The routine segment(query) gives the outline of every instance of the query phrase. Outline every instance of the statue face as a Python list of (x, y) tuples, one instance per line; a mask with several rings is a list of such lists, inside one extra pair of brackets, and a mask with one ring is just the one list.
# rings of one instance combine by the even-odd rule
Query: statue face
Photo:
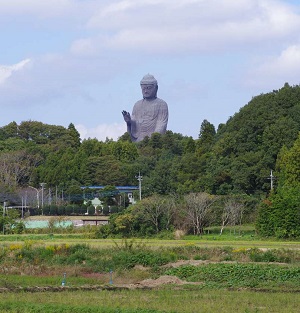
[(155, 98), (157, 93), (157, 85), (151, 84), (141, 84), (142, 93), (144, 98), (149, 99)]

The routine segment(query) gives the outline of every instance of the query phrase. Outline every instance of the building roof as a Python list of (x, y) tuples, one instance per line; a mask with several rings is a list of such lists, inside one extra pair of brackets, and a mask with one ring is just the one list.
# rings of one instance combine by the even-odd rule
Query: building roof
[[(139, 187), (137, 186), (115, 186), (116, 190), (120, 192), (131, 192), (135, 190), (139, 190)], [(87, 189), (98, 190), (102, 190), (107, 186), (82, 186), (81, 189)]]

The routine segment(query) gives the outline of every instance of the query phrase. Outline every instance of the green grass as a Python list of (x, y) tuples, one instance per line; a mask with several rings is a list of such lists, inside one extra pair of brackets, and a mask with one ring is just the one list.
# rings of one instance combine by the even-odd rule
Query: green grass
[[(233, 236), (231, 239), (227, 237), (222, 238), (216, 237), (216, 239), (211, 238), (207, 239), (204, 237), (195, 239), (194, 237), (187, 237), (187, 239), (177, 240), (149, 239), (143, 239), (144, 244), (152, 248), (168, 247), (193, 245), (203, 247), (208, 247), (231, 246), (237, 248), (267, 248), (274, 249), (278, 248), (295, 249), (300, 249), (300, 241), (282, 241), (269, 239), (269, 240), (256, 239), (246, 240), (241, 238), (237, 241)], [(26, 241), (40, 241), (44, 244), (60, 244), (64, 243), (72, 245), (79, 244), (83, 242), (88, 242), (90, 246), (101, 248), (114, 247), (116, 243), (122, 244), (123, 239), (91, 239), (89, 234), (46, 234), (44, 235), (40, 234), (36, 235), (30, 234), (32, 235), (5, 235), (7, 236), (0, 235), (0, 241), (4, 244), (22, 243)], [(142, 239), (137, 239), (135, 240), (139, 241)]]
[[(191, 235), (185, 236), (180, 240), (149, 238), (142, 239), (146, 246), (153, 248), (180, 246), (193, 245), (203, 247), (208, 247), (231, 246), (237, 248), (268, 248), (273, 249), (277, 248), (296, 249), (300, 249), (300, 244), (299, 240), (289, 241), (281, 241), (274, 238), (260, 238), (256, 233), (253, 225), (241, 225), (243, 226), (227, 227), (225, 228), (222, 235), (220, 237), (220, 227), (210, 227), (205, 229), (205, 234), (201, 236), (193, 236)], [(76, 227), (76, 233), (46, 233), (47, 229), (41, 230), (35, 230), (41, 233), (33, 233), (18, 235), (0, 235), (0, 243), (19, 243), (30, 240), (37, 241), (37, 240), (41, 241), (45, 244), (60, 244), (64, 243), (72, 245), (75, 244), (80, 244), (84, 241), (88, 241), (91, 246), (99, 248), (106, 248), (115, 246), (115, 244), (122, 244), (123, 239), (114, 238), (106, 239), (95, 239), (95, 233), (98, 228), (97, 226), (82, 228), (80, 232)], [(44, 218), (39, 216), (31, 218)], [(43, 217), (47, 219), (52, 217)], [(136, 239), (138, 241), (141, 239)]]
[[(0, 275), (0, 288), (5, 288), (16, 289), (19, 287), (23, 288), (37, 286), (47, 286), (60, 287), (62, 284), (63, 276), (64, 272), (61, 272), (61, 275), (55, 275), (51, 276), (45, 275), (38, 276), (28, 275)], [(96, 285), (109, 284), (110, 276), (109, 278), (109, 273), (105, 273), (100, 279), (96, 277), (95, 278), (91, 277), (71, 276), (67, 275), (66, 280), (66, 286), (70, 287), (74, 287), (86, 285)]]
[(16, 294), (10, 293), (0, 294), (0, 312), (20, 312), (24, 313), (35, 312), (41, 312), (46, 313), (51, 312), (78, 312), (133, 313), (137, 312), (141, 313), (176, 312), (180, 313), (203, 312), (209, 313), (238, 312), (250, 313), (259, 312), (273, 312), (288, 313), (299, 312), (300, 298), (298, 294), (288, 293), (260, 293), (242, 290), (238, 291), (189, 289), (187, 290), (180, 288), (170, 287), (162, 290), (145, 290), (99, 291), (52, 292), (32, 293), (22, 293)]

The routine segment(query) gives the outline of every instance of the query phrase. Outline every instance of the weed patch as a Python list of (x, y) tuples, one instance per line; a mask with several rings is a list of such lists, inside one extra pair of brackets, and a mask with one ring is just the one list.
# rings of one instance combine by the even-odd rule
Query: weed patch
[(292, 285), (296, 288), (300, 288), (300, 268), (296, 267), (285, 267), (277, 265), (249, 264), (226, 264), (212, 264), (197, 266), (188, 265), (170, 269), (165, 272), (166, 275), (174, 275), (182, 279), (193, 282), (198, 281), (208, 284), (213, 284), (217, 283), (220, 287), (233, 287), (237, 288), (242, 287), (262, 287), (267, 285), (275, 287), (277, 285), (284, 286), (285, 284), (290, 286)]
[(26, 303), (21, 303), (14, 301), (15, 302), (0, 303), (0, 312), (21, 312), (19, 308), (22, 308), (22, 313), (54, 313), (52, 312), (61, 313), (71, 312), (74, 313), (134, 313), (163, 313), (167, 311), (164, 311), (149, 309), (139, 309), (115, 308), (100, 306), (91, 306), (93, 305), (85, 306), (73, 306), (69, 304), (48, 304)]

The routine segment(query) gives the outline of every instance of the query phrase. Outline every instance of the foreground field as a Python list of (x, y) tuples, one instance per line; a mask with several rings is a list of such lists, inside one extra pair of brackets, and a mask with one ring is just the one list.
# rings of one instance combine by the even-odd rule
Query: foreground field
[(89, 235), (46, 235), (0, 236), (0, 312), (109, 312), (124, 313), (191, 312), (299, 312), (300, 300), (300, 247), (298, 242), (261, 241), (239, 237), (230, 242), (229, 237), (221, 238), (208, 237), (195, 240), (134, 240), (88, 239)]
[(284, 313), (299, 312), (300, 299), (299, 294), (281, 293), (261, 293), (242, 290), (238, 291), (218, 290), (184, 290), (175, 286), (166, 289), (154, 290), (132, 290), (110, 291), (83, 291), (67, 292), (20, 293), (18, 294), (12, 293), (0, 294), (0, 312), (20, 312), (24, 313), (33, 312), (54, 313), (65, 312), (80, 313), (84, 312), (117, 313), (151, 313), (168, 312), (193, 313), (204, 312), (208, 313), (239, 312), (251, 313), (258, 312), (279, 312)]

